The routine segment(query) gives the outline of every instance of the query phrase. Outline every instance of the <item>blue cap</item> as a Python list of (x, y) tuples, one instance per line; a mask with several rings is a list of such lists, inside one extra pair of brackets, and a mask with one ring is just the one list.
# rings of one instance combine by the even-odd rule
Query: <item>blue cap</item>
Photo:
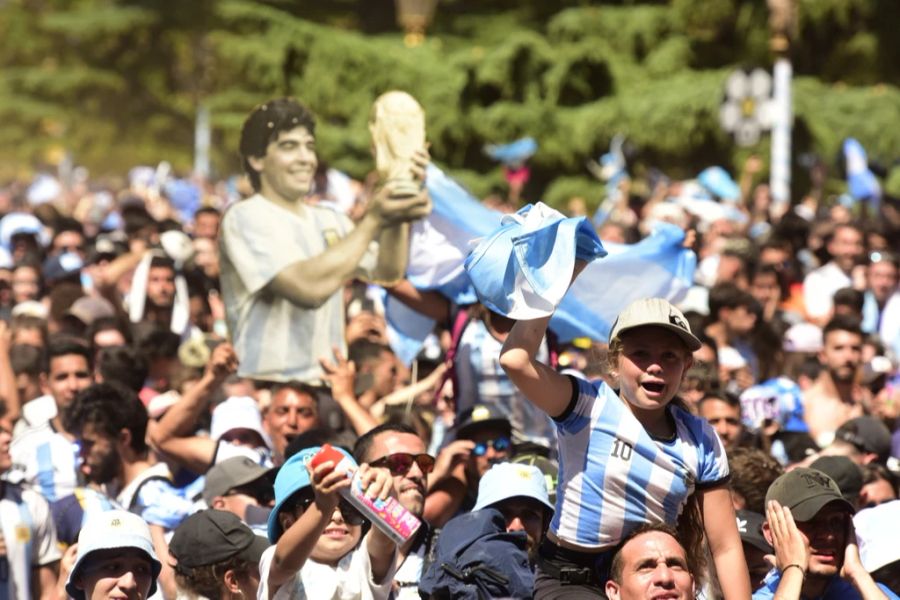
[[(275, 544), (283, 532), (278, 516), (284, 503), (298, 492), (312, 485), (307, 465), (313, 457), (322, 449), (318, 446), (313, 446), (302, 450), (292, 456), (281, 466), (274, 482), (275, 504), (268, 518), (268, 537), (271, 543)], [(338, 447), (334, 447), (339, 451), (356, 466), (355, 460), (347, 451)]]

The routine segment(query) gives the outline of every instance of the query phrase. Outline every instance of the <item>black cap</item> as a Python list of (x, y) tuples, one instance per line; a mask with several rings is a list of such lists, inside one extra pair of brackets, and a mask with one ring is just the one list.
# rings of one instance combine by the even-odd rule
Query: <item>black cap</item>
[(237, 456), (226, 460), (213, 466), (207, 473), (202, 497), (209, 504), (216, 496), (223, 496), (231, 489), (256, 485), (272, 488), (277, 469), (268, 469), (261, 466), (246, 456)]
[(848, 502), (855, 505), (863, 484), (863, 475), (861, 469), (851, 460), (845, 456), (823, 456), (818, 458), (810, 464), (810, 468), (819, 470), (833, 479), (840, 489), (843, 496)]
[(511, 434), (511, 425), (509, 419), (495, 407), (485, 404), (476, 404), (461, 413), (458, 418), (455, 426), (457, 439), (467, 439), (475, 431), (484, 427), (495, 427), (504, 428)]
[(169, 545), (169, 550), (177, 560), (176, 571), (218, 564), (231, 558), (237, 557), (257, 565), (262, 554), (269, 545), (268, 540), (256, 534), (236, 516), (231, 512), (209, 509), (191, 515), (182, 522), (175, 531)]
[(819, 470), (807, 468), (796, 468), (778, 477), (770, 486), (766, 495), (766, 505), (772, 500), (777, 501), (781, 506), (790, 508), (795, 520), (801, 522), (807, 522), (813, 519), (824, 506), (832, 502), (837, 503), (851, 514), (855, 512), (854, 506), (845, 500), (837, 483), (827, 475)]
[(763, 516), (755, 512), (744, 510), (738, 510), (736, 513), (736, 522), (742, 543), (749, 544), (765, 553), (773, 553), (773, 548), (762, 534), (762, 525), (765, 520)]
[(868, 416), (862, 416), (850, 420), (841, 425), (835, 434), (835, 439), (851, 444), (863, 452), (876, 454), (880, 463), (885, 464), (890, 455), (891, 449), (891, 432), (883, 422), (876, 417)]

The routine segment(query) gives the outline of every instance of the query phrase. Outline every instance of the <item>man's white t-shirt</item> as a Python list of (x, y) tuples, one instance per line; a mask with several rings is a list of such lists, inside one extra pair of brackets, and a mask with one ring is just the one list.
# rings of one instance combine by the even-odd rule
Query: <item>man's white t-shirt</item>
[(821, 318), (827, 316), (833, 307), (833, 297), (835, 292), (842, 288), (851, 286), (852, 282), (851, 277), (845, 274), (834, 262), (830, 262), (825, 265), (809, 273), (805, 278), (803, 284), (803, 293), (805, 308), (808, 315), (814, 318)]
[[(319, 358), (330, 358), (335, 345), (345, 351), (343, 290), (339, 289), (318, 308), (308, 309), (299, 307), (285, 298), (274, 295), (268, 288), (275, 276), (292, 264), (317, 256), (354, 230), (352, 222), (343, 214), (321, 206), (303, 205), (303, 216), (279, 206), (258, 194), (231, 206), (223, 217), (219, 242), (221, 267), (220, 278), (229, 331), (237, 354), (241, 358), (238, 375), (270, 381), (316, 381), (322, 378)], [(367, 277), (374, 269), (377, 257), (377, 243), (373, 242), (357, 269), (359, 277)]]
[[(393, 568), (380, 584), (372, 580), (370, 556), (366, 547), (367, 538), (363, 538), (362, 542), (355, 549), (344, 556), (335, 568), (308, 558), (293, 580), (282, 585), (273, 596), (271, 600), (386, 600), (390, 594), (394, 575)], [(256, 600), (269, 600), (268, 577), (276, 546), (271, 546), (263, 554), (259, 562), (260, 581)]]

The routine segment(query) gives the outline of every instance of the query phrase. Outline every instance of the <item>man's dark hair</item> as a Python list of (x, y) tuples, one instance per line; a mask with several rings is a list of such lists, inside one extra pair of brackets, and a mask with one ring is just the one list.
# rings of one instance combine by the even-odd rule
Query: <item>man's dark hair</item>
[(81, 223), (76, 219), (69, 217), (59, 217), (54, 224), (54, 232), (51, 241), (51, 248), (59, 235), (65, 232), (74, 232), (79, 234), (84, 238), (84, 229)]
[(150, 264), (150, 268), (158, 268), (162, 267), (171, 269), (174, 273), (175, 269), (175, 265), (174, 260), (167, 256), (154, 255), (151, 260)]
[(731, 473), (731, 488), (745, 499), (745, 509), (760, 514), (765, 514), (765, 496), (770, 484), (784, 472), (783, 467), (769, 454), (759, 449), (743, 447), (737, 447), (728, 452), (729, 469)]
[(98, 371), (104, 382), (117, 382), (135, 392), (139, 392), (142, 388), (148, 375), (148, 365), (141, 355), (132, 348), (124, 346), (103, 348), (98, 356)]
[(146, 361), (150, 362), (158, 358), (172, 358), (177, 357), (180, 340), (179, 336), (167, 329), (154, 324), (149, 324), (145, 327), (138, 327), (135, 333), (136, 340), (135, 347), (138, 352)]
[(311, 396), (317, 405), (319, 404), (319, 395), (320, 391), (314, 386), (297, 380), (293, 380), (286, 382), (279, 382), (272, 386), (271, 391), (271, 397), (274, 397), (283, 390), (292, 390), (299, 393)]
[(739, 414), (742, 410), (740, 399), (734, 394), (726, 391), (721, 391), (716, 393), (708, 393), (701, 398), (697, 405), (698, 410), (706, 401), (717, 400), (726, 403), (729, 407), (738, 409)]
[(26, 344), (15, 344), (10, 349), (10, 359), (12, 368), (15, 375), (24, 374), (33, 377), (37, 376), (45, 372), (44, 353), (43, 349), (38, 347)]
[(670, 535), (674, 539), (685, 549), (685, 554), (688, 570), (692, 577), (697, 578), (697, 567), (696, 558), (691, 556), (680, 539), (675, 528), (665, 523), (643, 523), (624, 537), (620, 543), (615, 547), (610, 567), (610, 579), (621, 585), (624, 563), (621, 554), (625, 545), (638, 536), (651, 532), (659, 532)]
[(132, 204), (125, 205), (121, 210), (125, 233), (128, 238), (133, 237), (136, 233), (145, 228), (150, 226), (157, 227), (156, 221), (142, 204)]
[(827, 323), (823, 329), (823, 340), (827, 338), (830, 333), (834, 331), (844, 331), (858, 335), (862, 338), (864, 335), (861, 328), (861, 323), (858, 317), (847, 315), (836, 315)]
[(380, 360), (383, 352), (392, 352), (390, 347), (382, 343), (374, 342), (364, 338), (352, 342), (348, 348), (348, 359), (354, 363), (358, 371), (366, 365), (372, 362)]
[(215, 215), (216, 216), (220, 216), (221, 212), (216, 208), (212, 206), (204, 206), (197, 209), (194, 214), (195, 221), (198, 216), (205, 214)]
[(370, 430), (358, 438), (354, 445), (352, 453), (357, 462), (368, 462), (367, 458), (373, 444), (375, 437), (382, 433), (389, 432), (401, 433), (414, 435), (418, 437), (418, 432), (411, 426), (403, 423), (391, 422), (387, 422), (379, 425)]
[(63, 414), (65, 429), (79, 438), (85, 426), (89, 424), (97, 431), (114, 439), (118, 437), (122, 429), (128, 429), (131, 433), (130, 447), (138, 454), (144, 454), (148, 449), (145, 439), (148, 419), (148, 412), (136, 394), (118, 383), (103, 383), (92, 385), (80, 392)]
[(49, 339), (45, 355), (45, 362), (44, 366), (45, 372), (49, 373), (52, 361), (56, 358), (69, 355), (79, 355), (84, 357), (90, 371), (93, 367), (93, 362), (91, 352), (87, 344), (78, 338), (67, 336), (53, 336)]
[(743, 306), (749, 309), (753, 308), (755, 300), (751, 294), (741, 289), (732, 283), (720, 283), (712, 287), (709, 293), (708, 303), (709, 309), (709, 315), (712, 322), (719, 321), (719, 311), (724, 308), (732, 309)]
[(315, 135), (315, 119), (311, 111), (292, 98), (282, 98), (272, 100), (255, 108), (245, 121), (242, 129), (239, 149), (244, 169), (255, 192), (260, 190), (260, 174), (250, 166), (248, 157), (260, 158), (265, 156), (269, 143), (278, 138), (279, 134), (300, 127), (305, 127), (311, 135)]
[(851, 287), (845, 287), (837, 290), (833, 295), (833, 304), (836, 306), (845, 306), (851, 309), (855, 313), (861, 314), (863, 310), (864, 300), (864, 294), (861, 292)]

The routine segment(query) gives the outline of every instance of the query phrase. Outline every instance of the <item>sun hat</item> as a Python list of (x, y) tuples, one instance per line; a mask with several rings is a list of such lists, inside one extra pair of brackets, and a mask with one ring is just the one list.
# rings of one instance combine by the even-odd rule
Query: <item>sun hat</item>
[(531, 465), (505, 462), (494, 465), (480, 478), (477, 499), (473, 511), (488, 507), (508, 499), (518, 497), (524, 497), (536, 500), (549, 510), (553, 512), (554, 508), (550, 501), (545, 476), (539, 468)]
[(271, 449), (271, 442), (269, 437), (262, 426), (261, 413), (257, 401), (250, 396), (231, 396), (216, 406), (213, 411), (210, 429), (210, 437), (215, 440), (219, 440), (223, 435), (234, 429), (247, 429), (257, 432), (267, 446)]
[(136, 514), (123, 510), (112, 510), (94, 513), (88, 517), (78, 537), (78, 548), (75, 562), (66, 583), (66, 591), (73, 600), (85, 600), (84, 590), (76, 587), (74, 582), (78, 579), (93, 553), (103, 550), (133, 548), (142, 551), (151, 560), (152, 578), (148, 596), (154, 596), (157, 587), (156, 580), (161, 570), (162, 566), (154, 551), (149, 528), (146, 522)]

